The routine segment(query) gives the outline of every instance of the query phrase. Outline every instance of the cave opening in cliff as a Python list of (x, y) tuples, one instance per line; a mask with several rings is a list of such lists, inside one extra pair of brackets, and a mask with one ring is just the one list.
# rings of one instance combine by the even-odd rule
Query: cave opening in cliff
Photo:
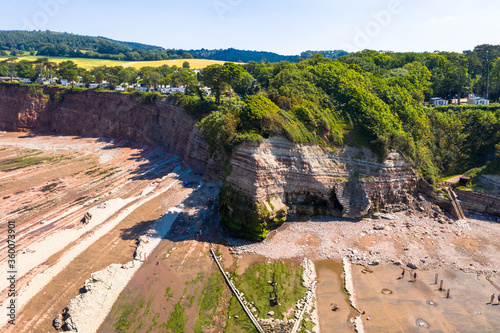
[(342, 211), (343, 210), (343, 206), (342, 205), (338, 199), (336, 194), (335, 191), (336, 190), (332, 190), (330, 194), (330, 203), (331, 207), (332, 207), (336, 210)]

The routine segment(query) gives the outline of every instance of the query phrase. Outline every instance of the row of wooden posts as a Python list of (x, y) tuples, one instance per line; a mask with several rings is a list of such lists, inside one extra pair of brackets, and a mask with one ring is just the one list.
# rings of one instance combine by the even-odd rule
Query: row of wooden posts
[[(446, 291), (447, 293), (447, 294), (446, 298), (450, 299), (450, 293), (451, 289), (443, 289), (444, 280), (440, 280), (440, 284), (439, 291)], [(439, 277), (437, 273), (435, 275), (435, 285), (437, 285), (439, 280)]]

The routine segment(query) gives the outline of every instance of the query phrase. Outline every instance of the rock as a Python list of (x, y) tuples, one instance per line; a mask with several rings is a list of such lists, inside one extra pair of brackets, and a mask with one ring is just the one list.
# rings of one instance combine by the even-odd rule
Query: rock
[(87, 212), (82, 219), (81, 222), (85, 224), (88, 224), (92, 218), (92, 214), (88, 212)]
[(386, 228), (383, 226), (376, 226), (372, 228), (375, 230), (383, 230)]
[(269, 316), (274, 316), (275, 312), (274, 311), (270, 311), (266, 314)]
[(62, 329), (61, 328), (63, 324), (63, 316), (61, 314), (57, 314), (54, 320), (53, 321), (53, 325), (56, 330)]
[(410, 262), (410, 263), (407, 264), (407, 267), (411, 269), (417, 269), (417, 266), (414, 264)]
[(401, 266), (402, 264), (403, 263), (399, 260), (398, 260), (394, 262), (394, 265)]
[(377, 260), (373, 260), (375, 261), (370, 262), (369, 265), (374, 266), (378, 265), (381, 263)]
[(391, 220), (395, 220), (398, 218), (394, 215), (390, 214), (384, 214), (381, 217), (384, 219)]

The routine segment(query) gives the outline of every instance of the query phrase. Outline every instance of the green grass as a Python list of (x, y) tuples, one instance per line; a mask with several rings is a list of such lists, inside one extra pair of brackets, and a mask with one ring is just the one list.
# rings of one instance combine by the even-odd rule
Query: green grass
[[(238, 301), (234, 296), (230, 299), (229, 313), (229, 317), (227, 321), (227, 324), (224, 330), (224, 333), (258, 333), (258, 331), (250, 320)], [(234, 317), (238, 315), (238, 318)]]
[(192, 285), (202, 281), (204, 277), (204, 274), (201, 272), (198, 273), (196, 278), (192, 280), (186, 281), (186, 285)]
[(14, 170), (28, 167), (44, 163), (52, 163), (57, 162), (62, 160), (66, 157), (62, 155), (51, 157), (44, 157), (36, 156), (42, 154), (42, 152), (29, 152), (29, 154), (24, 156), (19, 157), (2, 161), (0, 161), (0, 170), (5, 172)]
[(149, 314), (151, 305), (153, 301), (154, 297), (153, 297), (148, 301), (145, 312), (144, 313), (145, 316)]
[(185, 326), (186, 322), (185, 320), (184, 313), (185, 309), (181, 306), (180, 301), (179, 302), (175, 304), (174, 311), (172, 312), (167, 324), (162, 325), (162, 328), (170, 329), (173, 333), (184, 333), (185, 331)]
[[(272, 311), (276, 312), (274, 318), (283, 319), (282, 313), (286, 312), (295, 305), (298, 300), (304, 297), (306, 290), (302, 285), (302, 278), (303, 269), (298, 265), (286, 265), (281, 262), (270, 264), (263, 263), (254, 265), (248, 268), (242, 276), (238, 278), (237, 287), (240, 291), (244, 293), (245, 297), (248, 302), (253, 302), (257, 309), (256, 316), (260, 318), (267, 318), (267, 312)], [(229, 317), (225, 332), (237, 332), (257, 332), (241, 306), (235, 297), (232, 297), (229, 309)], [(275, 280), (277, 284), (278, 301), (279, 305), (271, 306), (270, 301), (270, 294), (274, 288), (267, 282), (272, 280), (273, 271), (275, 274)]]
[(212, 274), (201, 292), (198, 307), (198, 318), (195, 324), (194, 331), (196, 333), (201, 333), (204, 327), (214, 326), (214, 318), (217, 310), (220, 306), (221, 302), (221, 297), (225, 287), (223, 279), (221, 275), (217, 273)]
[(153, 322), (149, 327), (147, 331), (148, 332), (154, 332), (158, 330), (155, 329), (158, 324), (157, 319), (159, 318), (159, 314), (156, 314), (153, 318), (152, 320)]
[(170, 286), (166, 288), (165, 297), (167, 302), (171, 300), (170, 299), (173, 297), (173, 293), (171, 292), (171, 288)]
[(187, 302), (186, 306), (187, 308), (191, 308), (195, 301), (195, 297), (191, 295), (187, 295), (189, 296), (186, 296), (186, 304)]
[[(135, 303), (127, 303), (120, 306), (119, 310), (122, 310), (122, 313), (114, 325), (114, 331), (119, 333), (124, 332), (129, 332), (132, 326), (136, 321), (137, 316), (138, 312), (141, 307), (136, 307)], [(140, 301), (143, 302), (143, 300)]]
[(439, 183), (446, 181), (455, 177), (460, 176), (460, 174), (456, 175), (448, 176), (447, 177), (441, 178), (438, 180), (438, 184)]
[[(283, 319), (282, 313), (287, 312), (289, 308), (293, 307), (297, 301), (305, 296), (306, 288), (302, 286), (301, 279), (303, 270), (299, 265), (288, 266), (281, 262), (270, 264), (263, 263), (254, 265), (247, 269), (244, 274), (240, 277), (238, 285), (239, 290), (244, 293), (248, 302), (254, 302), (255, 306), (258, 310), (257, 315), (261, 318), (266, 318), (266, 314), (271, 310), (275, 312), (275, 318)], [(270, 294), (274, 288), (267, 282), (272, 280), (273, 272), (275, 275), (275, 280), (277, 284), (277, 291), (279, 304), (275, 306), (271, 306), (270, 301)]]
[(313, 324), (311, 320), (305, 321), (307, 320), (303, 320), (307, 318), (310, 319), (310, 318), (309, 314), (305, 313), (302, 322), (302, 326), (300, 332), (301, 333), (306, 333), (307, 331), (312, 332), (313, 326)]

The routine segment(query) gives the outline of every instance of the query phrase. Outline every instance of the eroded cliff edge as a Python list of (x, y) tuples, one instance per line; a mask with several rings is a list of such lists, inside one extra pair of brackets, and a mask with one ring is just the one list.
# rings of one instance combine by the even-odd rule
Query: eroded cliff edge
[(73, 92), (68, 90), (48, 87), (41, 88), (36, 86), (0, 85), (0, 130), (9, 131), (22, 131), (36, 133), (51, 133), (63, 135), (74, 135), (90, 137), (102, 137), (128, 140), (140, 143), (161, 146), (169, 153), (178, 155), (188, 164), (194, 168), (205, 169), (210, 160), (210, 155), (207, 147), (195, 125), (197, 123), (188, 114), (165, 99), (144, 105), (131, 95), (108, 92), (83, 91)]

